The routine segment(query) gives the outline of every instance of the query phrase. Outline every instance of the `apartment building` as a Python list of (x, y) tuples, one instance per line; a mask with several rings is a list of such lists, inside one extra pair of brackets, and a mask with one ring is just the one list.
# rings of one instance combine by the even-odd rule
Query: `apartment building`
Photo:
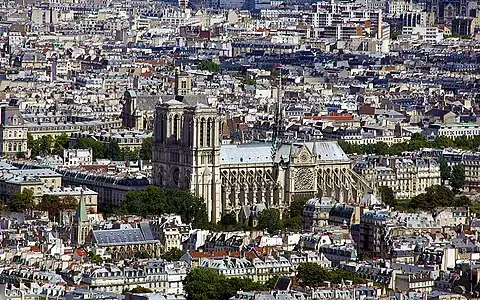
[(425, 191), (428, 187), (441, 184), (440, 167), (437, 161), (432, 158), (411, 158), (389, 157), (370, 157), (366, 158), (361, 158), (354, 167), (354, 170), (361, 175), (368, 181), (374, 184), (378, 187), (383, 186), (388, 186), (394, 191), (396, 198), (405, 199), (411, 198)]
[(138, 286), (150, 289), (155, 292), (163, 293), (169, 295), (180, 295), (184, 294), (182, 281), (187, 276), (187, 268), (185, 264), (178, 262), (169, 263), (164, 261), (160, 261), (150, 260), (145, 264), (134, 267), (125, 268), (117, 266), (113, 264), (106, 264), (102, 266), (95, 266), (85, 271), (82, 277), (82, 283), (88, 285), (89, 289), (96, 291), (101, 291), (121, 293), (126, 289), (132, 289)]

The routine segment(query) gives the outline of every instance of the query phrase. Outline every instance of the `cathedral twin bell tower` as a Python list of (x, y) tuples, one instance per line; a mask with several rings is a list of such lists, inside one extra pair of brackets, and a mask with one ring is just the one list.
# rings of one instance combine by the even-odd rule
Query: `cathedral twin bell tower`
[(216, 108), (201, 104), (192, 105), (176, 100), (171, 100), (160, 104), (156, 107), (154, 131), (153, 154), (152, 160), (154, 185), (175, 188), (188, 189), (196, 196), (203, 198), (205, 202), (209, 219), (216, 222), (221, 218), (222, 209), (221, 204), (220, 155), (220, 120)]

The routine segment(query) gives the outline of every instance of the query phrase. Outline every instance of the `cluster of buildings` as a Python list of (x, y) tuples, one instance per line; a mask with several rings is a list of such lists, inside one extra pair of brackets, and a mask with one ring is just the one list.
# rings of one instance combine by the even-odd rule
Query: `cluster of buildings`
[[(390, 187), (396, 199), (406, 201), (446, 182), (440, 165), (464, 166), (466, 182), (460, 192), (475, 203), (480, 182), (480, 151), (471, 147), (480, 133), (479, 80), (480, 63), (478, 35), (480, 24), (478, 2), (466, 0), (285, 1), (275, 0), (83, 1), (57, 0), (43, 1), (19, 0), (0, 2), (0, 197), (3, 207), (0, 218), (0, 299), (185, 299), (184, 279), (193, 268), (209, 268), (228, 278), (247, 278), (264, 284), (280, 277), (272, 291), (240, 291), (231, 299), (400, 299), (461, 300), (479, 295), (480, 221), (469, 207), (440, 207), (432, 211), (401, 212), (385, 205), (377, 194), (381, 186)], [(226, 216), (253, 229), (246, 231), (213, 231), (193, 227), (176, 215), (148, 216), (105, 216), (101, 213), (121, 204), (129, 192), (153, 186), (187, 190), (204, 201), (208, 220), (215, 224)], [(365, 280), (363, 284), (322, 282), (318, 287), (300, 288), (294, 278), (301, 263), (315, 263), (324, 268), (352, 272)], [(262, 211), (275, 208), (286, 219), (292, 203), (305, 199), (300, 231), (271, 234), (256, 229)], [(73, 199), (79, 205), (54, 217), (34, 209), (22, 212), (6, 211), (13, 198), (32, 190), (34, 205), (47, 195)], [(375, 149), (408, 145), (413, 137), (425, 137), (425, 142), (464, 140), (466, 149), (417, 148), (399, 155), (353, 153), (347, 149)], [(171, 262), (161, 258), (167, 253), (183, 253)], [(130, 290), (148, 290), (152, 293), (138, 294)]]

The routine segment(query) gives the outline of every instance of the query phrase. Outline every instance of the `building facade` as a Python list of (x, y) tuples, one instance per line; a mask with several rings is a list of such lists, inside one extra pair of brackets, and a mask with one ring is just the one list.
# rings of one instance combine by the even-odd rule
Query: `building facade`
[(330, 196), (341, 202), (357, 202), (371, 186), (352, 171), (350, 160), (335, 141), (321, 141), (297, 143), (283, 143), (275, 147), (268, 143), (255, 143), (240, 145), (221, 145), (220, 118), (216, 109), (203, 104), (189, 105), (176, 100), (171, 100), (157, 105), (154, 132), (154, 146), (152, 162), (154, 185), (188, 189), (195, 195), (204, 199), (210, 219), (218, 222), (223, 214), (238, 214), (242, 206), (263, 203), (269, 208), (285, 210), (296, 197)]
[(384, 157), (377, 159), (376, 158), (358, 161), (354, 168), (358, 173), (362, 175), (365, 179), (378, 187), (383, 186), (389, 186), (394, 192), (396, 197), (401, 199), (414, 197), (425, 192), (428, 187), (441, 184), (440, 167), (437, 161), (432, 158), (414, 158)]

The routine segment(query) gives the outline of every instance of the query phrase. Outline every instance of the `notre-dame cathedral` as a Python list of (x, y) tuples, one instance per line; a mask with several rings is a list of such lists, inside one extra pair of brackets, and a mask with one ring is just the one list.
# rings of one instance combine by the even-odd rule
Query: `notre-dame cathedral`
[(319, 141), (283, 143), (273, 148), (271, 143), (229, 144), (222, 144), (220, 138), (221, 119), (216, 108), (201, 104), (190, 105), (176, 100), (170, 100), (156, 106), (154, 127), (153, 172), (154, 185), (190, 189), (194, 195), (204, 198), (210, 221), (219, 221), (223, 214), (232, 213), (238, 214), (242, 206), (263, 203), (269, 208), (283, 210), (288, 209), (290, 202), (297, 197), (330, 196), (341, 202), (357, 202), (367, 191), (371, 190), (369, 185), (351, 170), (351, 162), (335, 141)]

